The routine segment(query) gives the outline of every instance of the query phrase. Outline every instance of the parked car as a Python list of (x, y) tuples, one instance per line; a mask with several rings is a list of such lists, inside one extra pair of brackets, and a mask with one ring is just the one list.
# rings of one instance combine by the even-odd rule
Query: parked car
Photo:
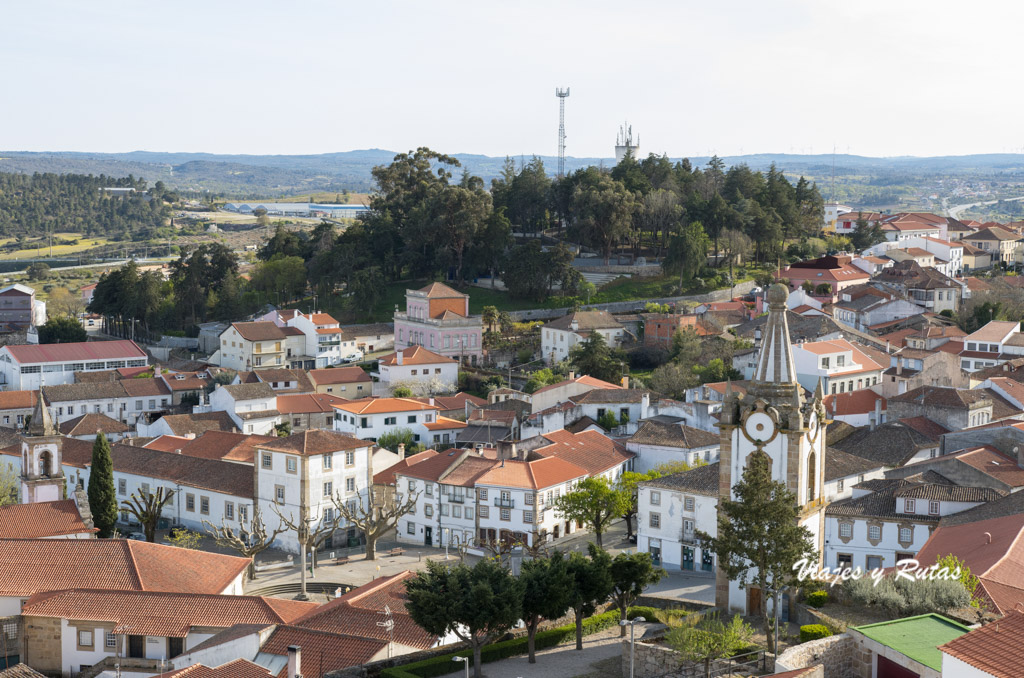
[(144, 533), (138, 532), (133, 532), (127, 535), (127, 539), (131, 540), (146, 541), (146, 537)]
[(341, 359), (341, 363), (349, 363), (358, 362), (363, 361), (364, 355), (361, 351), (357, 351), (348, 354)]

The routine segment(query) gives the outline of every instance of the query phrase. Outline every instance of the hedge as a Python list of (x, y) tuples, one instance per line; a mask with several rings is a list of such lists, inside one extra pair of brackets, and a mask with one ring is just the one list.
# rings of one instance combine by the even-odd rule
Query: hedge
[(828, 637), (834, 634), (824, 625), (820, 624), (812, 624), (808, 625), (800, 626), (800, 642), (802, 643)]
[(825, 591), (815, 591), (807, 594), (806, 599), (808, 605), (814, 608), (822, 608), (828, 601), (828, 593)]
[[(452, 658), (456, 656), (467, 657), (471, 666), (473, 661), (471, 648), (455, 653), (447, 654), (408, 664), (385, 669), (380, 673), (381, 678), (432, 678), (454, 672), (461, 669), (461, 664), (456, 664)], [(528, 638), (525, 636), (484, 646), (481, 650), (481, 662), (486, 663), (527, 653)], [(538, 632), (535, 637), (535, 650), (538, 651), (559, 645), (575, 638), (575, 623), (563, 626)], [(583, 635), (589, 635), (617, 625), (621, 616), (617, 609), (583, 619)], [(630, 608), (627, 613), (631, 612), (636, 608)]]
[(660, 620), (659, 616), (659, 612), (656, 608), (645, 606), (635, 606), (627, 609), (627, 619), (631, 620), (637, 617), (644, 617), (649, 622), (657, 622)]

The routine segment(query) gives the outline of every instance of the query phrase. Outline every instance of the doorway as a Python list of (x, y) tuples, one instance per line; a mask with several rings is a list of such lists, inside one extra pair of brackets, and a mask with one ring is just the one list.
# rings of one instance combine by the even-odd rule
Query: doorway
[(133, 635), (128, 635), (128, 657), (133, 658), (145, 658), (145, 636)]
[(425, 529), (425, 538), (424, 542), (426, 546), (432, 546), (432, 527), (428, 525)]
[(761, 588), (750, 586), (747, 590), (747, 615), (759, 614), (762, 596)]

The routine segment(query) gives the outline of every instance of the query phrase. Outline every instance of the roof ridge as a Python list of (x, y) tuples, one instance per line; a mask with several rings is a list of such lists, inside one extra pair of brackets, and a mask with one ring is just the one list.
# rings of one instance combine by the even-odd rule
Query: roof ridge
[(124, 547), (127, 551), (132, 567), (132, 573), (136, 580), (140, 590), (144, 591), (148, 590), (143, 582), (138, 563), (135, 557), (134, 551), (131, 543), (133, 540), (124, 539), (123, 544)]
[[(999, 566), (1003, 561), (1007, 559), (1018, 543), (1021, 541), (1023, 531), (1018, 529), (1018, 532), (1000, 557), (988, 568), (983, 572), (976, 576), (980, 577), (992, 575), (995, 568)], [(1000, 520), (1006, 516), (990, 519), (993, 520)]]

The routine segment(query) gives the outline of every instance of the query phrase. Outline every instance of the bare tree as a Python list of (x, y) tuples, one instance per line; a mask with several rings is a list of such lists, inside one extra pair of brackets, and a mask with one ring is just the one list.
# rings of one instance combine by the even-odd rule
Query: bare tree
[(249, 574), (250, 579), (256, 580), (255, 556), (269, 548), (277, 537), (288, 529), (284, 524), (269, 533), (262, 517), (262, 510), (255, 504), (252, 508), (252, 518), (248, 526), (239, 518), (237, 531), (223, 520), (220, 526), (215, 526), (209, 521), (203, 520), (202, 524), (220, 546), (233, 549), (245, 557), (250, 559)]
[(340, 516), (363, 532), (366, 540), (366, 560), (375, 560), (375, 546), (378, 539), (396, 527), (399, 519), (412, 511), (415, 507), (419, 494), (410, 493), (407, 497), (401, 497), (394, 486), (382, 484), (374, 484), (369, 488), (366, 502), (356, 500), (345, 502), (337, 495), (332, 498)]
[(164, 508), (174, 495), (174, 490), (168, 490), (164, 493), (165, 488), (161, 487), (154, 493), (145, 493), (140, 496), (133, 493), (128, 500), (122, 501), (122, 510), (135, 517), (143, 527), (147, 542), (155, 542), (155, 532)]
[(296, 533), (300, 551), (300, 576), (301, 590), (299, 600), (307, 600), (306, 583), (306, 560), (307, 548), (313, 557), (309, 564), (311, 577), (315, 573), (317, 550), (327, 539), (333, 535), (339, 525), (336, 516), (323, 516), (319, 518), (310, 515), (309, 509), (304, 503), (299, 505), (299, 515), (297, 521), (292, 514), (285, 516), (276, 503), (271, 506), (279, 518), (281, 526)]
[(12, 469), (0, 467), (0, 506), (19, 503), (20, 484), (20, 480), (14, 473)]

